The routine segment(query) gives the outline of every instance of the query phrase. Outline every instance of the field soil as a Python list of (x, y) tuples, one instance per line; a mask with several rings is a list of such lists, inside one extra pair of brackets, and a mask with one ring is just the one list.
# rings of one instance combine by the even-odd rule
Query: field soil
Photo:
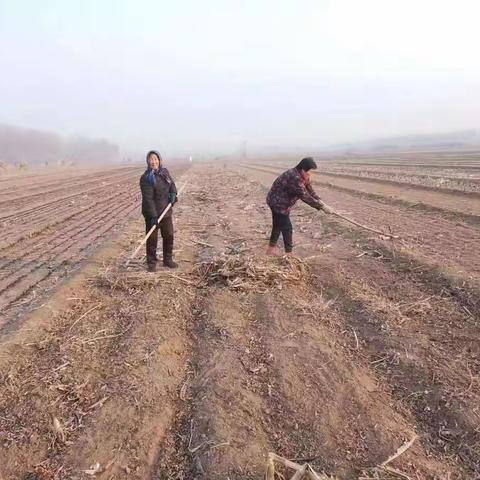
[[(140, 218), (128, 221), (115, 242), (107, 242), (78, 273), (42, 299), (43, 306), (20, 317), (12, 310), (3, 321), (11, 327), (0, 336), (0, 479), (232, 479), (263, 479), (268, 451), (342, 479), (474, 479), (480, 477), (480, 367), (478, 283), (480, 273), (477, 226), (461, 221), (456, 222), (436, 211), (418, 211), (316, 184), (320, 197), (356, 219), (385, 229), (389, 224), (400, 237), (394, 244), (299, 204), (293, 216), (296, 258), (264, 256), (271, 220), (264, 198), (276, 172), (242, 167), (197, 165), (177, 175), (177, 184), (187, 183), (187, 189), (174, 209), (176, 235), (175, 256), (181, 268), (147, 274), (143, 254), (126, 268), (125, 261), (145, 232)], [(125, 202), (138, 214), (137, 193), (132, 184)], [(412, 446), (382, 468), (381, 464), (413, 438)], [(294, 474), (278, 466), (278, 472), (288, 479)]]
[[(417, 204), (394, 200), (385, 193), (386, 197), (377, 190), (374, 195), (365, 193), (355, 189), (346, 189), (337, 185), (325, 184), (315, 176), (314, 183), (321, 192), (322, 199), (341, 213), (365, 225), (381, 226), (386, 233), (392, 233), (401, 237), (399, 242), (375, 242), (394, 254), (399, 253), (420, 263), (422, 270), (426, 268), (442, 272), (450, 277), (457, 277), (460, 284), (468, 282), (479, 291), (480, 283), (480, 225), (477, 221), (459, 214), (453, 215), (445, 210), (443, 204), (434, 202)], [(276, 168), (241, 165), (238, 171), (250, 175), (254, 175), (267, 186), (283, 170)], [(478, 304), (478, 300), (471, 296), (472, 303)], [(461, 201), (467, 201), (462, 196)], [(425, 200), (429, 197), (425, 193)]]
[[(314, 175), (315, 181), (323, 187), (354, 193), (361, 197), (379, 199), (389, 203), (402, 204), (419, 209), (427, 209), (436, 210), (447, 214), (451, 213), (455, 217), (463, 217), (475, 224), (480, 224), (480, 197), (479, 192), (454, 190), (440, 187), (431, 187), (408, 181), (403, 182), (378, 178), (371, 178), (364, 175), (356, 175), (352, 172), (348, 174), (339, 174), (320, 168)], [(279, 173), (290, 167), (286, 165), (265, 165), (251, 164), (246, 167), (261, 170)]]
[[(0, 332), (5, 332), (12, 328), (25, 312), (40, 305), (44, 296), (61, 283), (62, 279), (72, 274), (104, 241), (117, 233), (134, 218), (138, 217), (140, 195), (137, 187), (141, 168), (131, 166), (96, 169), (38, 171), (0, 177), (0, 299)], [(175, 173), (183, 171), (185, 167), (174, 168)]]
[(429, 189), (434, 188), (438, 188), (444, 191), (463, 192), (467, 194), (480, 192), (480, 168), (476, 170), (446, 169), (442, 170), (401, 167), (385, 167), (380, 166), (372, 167), (340, 166), (332, 164), (328, 165), (322, 164), (322, 173), (333, 176), (337, 176), (356, 179), (361, 178), (369, 179), (374, 181), (398, 184), (409, 184), (412, 186), (418, 186)]

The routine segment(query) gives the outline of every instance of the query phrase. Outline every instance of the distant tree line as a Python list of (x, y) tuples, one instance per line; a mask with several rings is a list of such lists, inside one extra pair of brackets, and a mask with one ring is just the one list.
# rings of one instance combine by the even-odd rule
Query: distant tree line
[(98, 162), (113, 162), (119, 160), (119, 147), (103, 139), (90, 139), (81, 137), (73, 138), (65, 138), (53, 133), (0, 124), (0, 164), (16, 165), (24, 169), (26, 165), (51, 165), (90, 164)]

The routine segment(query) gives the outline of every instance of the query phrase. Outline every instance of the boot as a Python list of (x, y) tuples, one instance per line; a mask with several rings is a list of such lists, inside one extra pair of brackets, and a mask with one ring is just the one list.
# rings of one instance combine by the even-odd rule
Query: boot
[(177, 263), (173, 261), (173, 239), (167, 238), (168, 239), (163, 239), (163, 265), (168, 268), (174, 269), (178, 267)]
[(148, 272), (154, 273), (155, 271), (156, 273), (156, 263), (151, 263), (153, 264), (148, 264), (147, 268)]
[(169, 257), (164, 257), (163, 264), (164, 266), (168, 268), (175, 269), (179, 266), (178, 265), (176, 262), (174, 262), (171, 256), (167, 256)]

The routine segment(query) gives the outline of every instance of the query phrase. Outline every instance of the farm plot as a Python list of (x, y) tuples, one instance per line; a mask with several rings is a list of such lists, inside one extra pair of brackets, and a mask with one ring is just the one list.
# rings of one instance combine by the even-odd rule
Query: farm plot
[(407, 167), (455, 170), (479, 170), (480, 154), (479, 150), (463, 151), (427, 151), (402, 151), (394, 153), (362, 153), (346, 155), (321, 155), (321, 157), (327, 160), (332, 160), (336, 163), (350, 165), (375, 166), (387, 165), (390, 167)]
[[(456, 189), (427, 186), (425, 180), (418, 176), (403, 176), (401, 181), (395, 180), (391, 177), (395, 173), (389, 172), (390, 178), (375, 178), (368, 174), (369, 170), (360, 169), (339, 173), (333, 164), (322, 164), (320, 169), (314, 175), (318, 182), (325, 186), (379, 198), (385, 201), (396, 202), (419, 208), (432, 209), (442, 211), (446, 213), (453, 212), (456, 217), (460, 216), (472, 223), (480, 224), (480, 195), (478, 191), (478, 181), (473, 181), (467, 184), (464, 180), (456, 179), (456, 185), (460, 187)], [(253, 168), (269, 169), (276, 172), (289, 168), (289, 164), (259, 164), (253, 163), (249, 165)]]
[(407, 169), (399, 167), (376, 167), (338, 166), (330, 165), (328, 166), (322, 166), (322, 174), (342, 178), (352, 178), (354, 179), (363, 178), (391, 184), (407, 184), (411, 186), (417, 186), (428, 189), (441, 189), (447, 191), (470, 193), (480, 193), (480, 167), (475, 173), (459, 170), (446, 169), (439, 171), (418, 167), (415, 169)]
[[(141, 258), (127, 269), (123, 263), (143, 233), (142, 221), (130, 223), (111, 259), (75, 286), (75, 299), (59, 291), (63, 303), (52, 317), (40, 324), (38, 310), (0, 348), (0, 436), (5, 439), (0, 456), (1, 478), (76, 479), (262, 479), (269, 451), (300, 463), (308, 462), (317, 470), (341, 479), (473, 479), (480, 474), (480, 383), (478, 305), (475, 311), (465, 285), (454, 288), (447, 277), (433, 274), (371, 236), (349, 229), (333, 218), (299, 205), (293, 218), (298, 259), (264, 257), (271, 214), (263, 200), (274, 175), (251, 169), (224, 169), (206, 165), (187, 171), (181, 181), (189, 180), (189, 188), (175, 209), (177, 270), (147, 274)], [(392, 461), (384, 463), (401, 446), (415, 439), (410, 448)], [(338, 208), (343, 197), (332, 198), (332, 202)]]
[[(408, 185), (412, 187), (417, 186), (425, 190), (448, 191), (455, 193), (480, 194), (480, 152), (449, 153), (424, 153), (405, 153), (396, 155), (383, 156), (378, 154), (349, 156), (321, 155), (318, 158), (320, 162), (322, 175), (340, 178), (357, 180), (361, 179), (402, 186)], [(268, 159), (263, 161), (263, 165), (282, 167), (292, 164), (293, 160)]]
[(139, 212), (139, 195), (138, 180), (142, 167), (118, 167), (73, 173), (69, 171), (38, 175), (34, 174), (2, 178), (0, 201), (0, 332), (11, 327), (6, 324), (13, 321), (16, 313), (21, 314), (26, 307), (30, 308), (41, 299), (44, 293), (52, 288), (94, 250), (96, 246)]
[[(324, 182), (319, 175), (314, 177), (314, 183), (321, 193), (322, 198), (336, 209), (351, 216), (363, 224), (384, 225), (403, 239), (396, 246), (403, 253), (417, 259), (422, 265), (436, 268), (454, 277), (458, 277), (463, 281), (472, 282), (478, 289), (480, 278), (480, 253), (479, 248), (480, 230), (474, 217), (448, 212), (441, 207), (417, 205), (406, 202), (394, 201), (388, 196), (383, 196), (377, 188), (375, 194)], [(278, 168), (249, 165), (239, 167), (245, 172), (251, 172), (268, 183), (283, 170)], [(462, 202), (467, 200), (462, 197)]]

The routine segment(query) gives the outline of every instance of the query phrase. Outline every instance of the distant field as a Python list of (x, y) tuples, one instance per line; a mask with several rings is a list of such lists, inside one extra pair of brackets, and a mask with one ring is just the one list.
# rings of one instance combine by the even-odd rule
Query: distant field
[(403, 166), (422, 167), (443, 168), (445, 167), (451, 169), (462, 168), (471, 169), (469, 168), (480, 169), (480, 151), (454, 152), (436, 152), (427, 151), (423, 152), (407, 152), (384, 154), (366, 154), (338, 155), (324, 156), (322, 157), (336, 163), (371, 165), (382, 165)]

